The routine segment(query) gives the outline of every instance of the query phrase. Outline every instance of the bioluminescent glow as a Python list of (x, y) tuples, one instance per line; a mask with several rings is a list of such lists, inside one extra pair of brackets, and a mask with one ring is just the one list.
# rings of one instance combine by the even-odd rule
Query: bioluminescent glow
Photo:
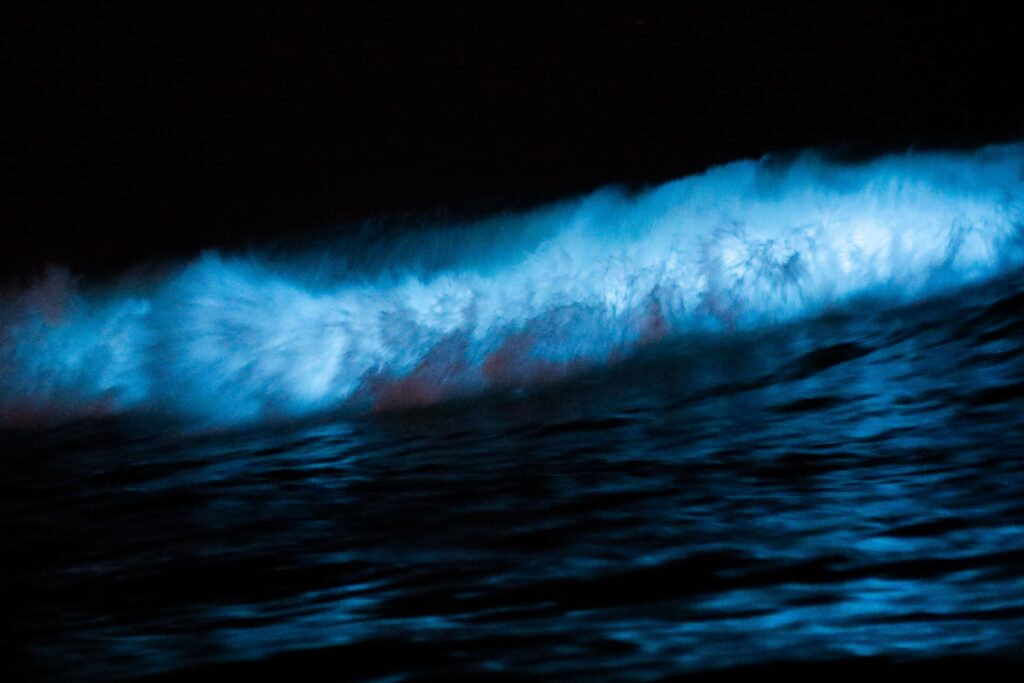
[(210, 425), (303, 415), (331, 409), (381, 409), (426, 404), (493, 389), (528, 387), (619, 359), (660, 338), (693, 330), (741, 330), (813, 313), (861, 295), (905, 301), (989, 277), (1024, 264), (1024, 143), (962, 153), (909, 153), (856, 164), (835, 163), (811, 152), (783, 165), (770, 159), (732, 163), (634, 195), (608, 189), (525, 214), (397, 238), (384, 256), (359, 239), (349, 239), (330, 255), (330, 276), (314, 276), (274, 259), (206, 254), (155, 284), (78, 292), (68, 275), (55, 271), (33, 288), (5, 296), (0, 315), (0, 420), (7, 423), (126, 411), (161, 412)]

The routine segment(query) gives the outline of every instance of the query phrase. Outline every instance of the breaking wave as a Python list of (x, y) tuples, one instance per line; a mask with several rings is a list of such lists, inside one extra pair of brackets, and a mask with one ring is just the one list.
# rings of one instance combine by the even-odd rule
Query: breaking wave
[(962, 153), (906, 153), (853, 164), (836, 162), (811, 151), (789, 160), (739, 161), (632, 195), (614, 188), (526, 213), (493, 218), (474, 225), (411, 231), (384, 242), (353, 238), (294, 259), (208, 253), (155, 281), (80, 290), (68, 273), (55, 268), (31, 288), (7, 293), (0, 302), (0, 425), (133, 411), (171, 415), (203, 424), (228, 424), (271, 418), (292, 418), (334, 409), (387, 409), (428, 404), (489, 390), (530, 387), (616, 361), (659, 339), (692, 331), (738, 331), (808, 315), (861, 296), (904, 302), (993, 276), (1024, 264), (1024, 143)]

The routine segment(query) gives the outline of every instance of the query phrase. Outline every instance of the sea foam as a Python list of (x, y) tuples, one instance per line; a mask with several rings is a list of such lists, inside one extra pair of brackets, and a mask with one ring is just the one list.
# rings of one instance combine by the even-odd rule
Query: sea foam
[(427, 404), (485, 391), (531, 387), (618, 360), (659, 339), (692, 331), (736, 331), (797, 318), (863, 295), (904, 302), (1020, 268), (1024, 259), (1024, 143), (964, 152), (913, 152), (854, 163), (836, 162), (812, 151), (783, 160), (738, 161), (634, 194), (611, 188), (524, 213), (500, 216), (475, 224), (411, 230), (381, 242), (354, 237), (291, 259), (206, 253), (156, 281), (80, 290), (65, 270), (53, 269), (32, 288), (7, 293), (0, 302), (0, 425), (131, 411), (167, 414), (198, 424), (228, 424), (272, 418), (292, 418), (335, 409), (382, 410)]

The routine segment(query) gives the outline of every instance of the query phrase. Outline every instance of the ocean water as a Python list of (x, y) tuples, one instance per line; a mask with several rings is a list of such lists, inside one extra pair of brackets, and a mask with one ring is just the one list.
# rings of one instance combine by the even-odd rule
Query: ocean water
[(942, 661), (949, 657), (1020, 658), (1024, 640), (1024, 147), (1011, 145), (963, 153), (910, 153), (850, 164), (808, 153), (789, 159), (740, 162), (636, 194), (610, 190), (525, 214), (499, 216), (479, 224), (356, 237), (296, 254), (212, 254), (150, 274), (87, 287), (59, 269), (0, 302), (0, 516), (3, 520), (4, 664), (13, 678), (82, 680), (316, 671), (340, 679), (404, 680), (466, 676), (650, 679), (789, 663)]

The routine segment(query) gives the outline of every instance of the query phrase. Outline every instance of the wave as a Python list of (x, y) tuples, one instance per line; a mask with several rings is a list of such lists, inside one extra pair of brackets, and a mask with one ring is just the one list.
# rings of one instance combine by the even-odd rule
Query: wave
[(914, 152), (843, 164), (812, 151), (781, 161), (775, 157), (735, 162), (634, 194), (609, 188), (530, 212), (493, 218), (474, 225), (411, 231), (389, 240), (350, 238), (292, 259), (207, 253), (153, 282), (80, 289), (68, 272), (55, 268), (28, 289), (8, 292), (0, 301), (0, 423), (9, 425), (124, 412), (162, 413), (202, 424), (229, 424), (272, 418), (293, 418), (335, 409), (380, 410), (427, 404), (489, 390), (527, 388), (618, 360), (662, 338), (692, 331), (741, 330), (812, 314), (862, 295), (904, 302), (993, 276), (1024, 264), (1024, 142), (965, 152)]

